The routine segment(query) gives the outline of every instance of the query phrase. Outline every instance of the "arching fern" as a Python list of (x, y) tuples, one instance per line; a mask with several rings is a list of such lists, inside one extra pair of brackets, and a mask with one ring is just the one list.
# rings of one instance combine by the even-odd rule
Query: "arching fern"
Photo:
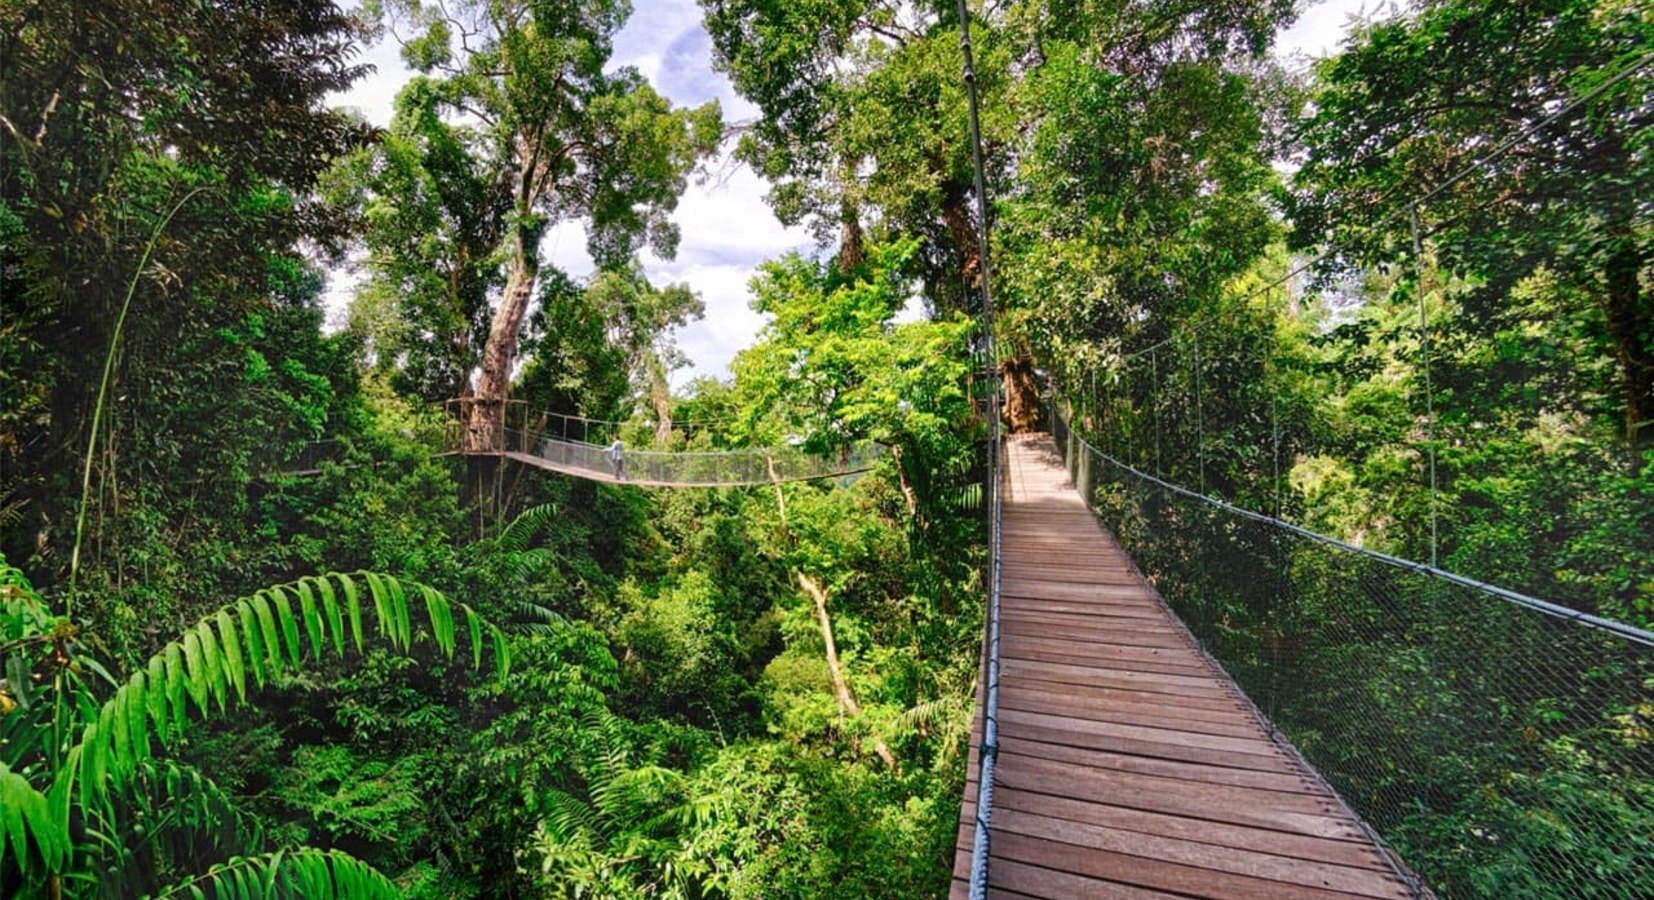
[[(156, 751), (185, 737), (196, 718), (205, 719), (246, 701), (249, 684), (257, 689), (310, 661), (362, 651), (370, 636), (406, 653), (418, 638), (429, 638), (448, 659), (456, 656), (462, 636), (469, 642), (473, 665), (480, 666), (488, 643), (502, 677), (510, 665), (504, 635), (467, 606), (449, 601), (430, 587), (368, 572), (307, 577), (246, 596), (201, 619), (129, 676), (98, 706), (80, 675), (82, 662), (72, 623), (53, 615), (19, 571), (0, 560), (0, 713), (5, 731), (31, 748), (30, 753), (0, 756), (0, 888), (20, 884), (23, 892), (58, 893), (77, 863), (96, 855), (96, 846), (76, 845), (70, 833), (71, 810), (77, 808), (93, 821), (114, 822), (117, 804), (164, 768), (154, 766)], [(237, 860), (188, 883), (214, 896), (263, 897), (285, 884), (307, 888), (292, 896), (335, 896), (332, 887), (370, 885), (348, 896), (375, 896), (377, 873), (340, 853), (260, 857)], [(29, 705), (32, 680), (50, 684)]]

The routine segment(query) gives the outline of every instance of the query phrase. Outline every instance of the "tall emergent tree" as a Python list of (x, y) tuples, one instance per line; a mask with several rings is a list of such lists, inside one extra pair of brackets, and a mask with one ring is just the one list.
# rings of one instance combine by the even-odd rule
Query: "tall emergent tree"
[(465, 438), (467, 449), (491, 450), (501, 432), (506, 397), (522, 329), (541, 269), (540, 241), (548, 228), (562, 221), (583, 221), (587, 230), (589, 251), (600, 268), (623, 263), (645, 245), (662, 257), (674, 255), (679, 233), (669, 218), (691, 168), (721, 140), (721, 114), (715, 101), (692, 110), (675, 108), (632, 67), (605, 71), (612, 54), (612, 40), (631, 10), (623, 0), (575, 4), (518, 0), (460, 0), (441, 4), (412, 0), (380, 0), (371, 7), (414, 32), (402, 39), (404, 58), (430, 80), (430, 98), (445, 113), (482, 123), (491, 163), (510, 186), (511, 204), (502, 212), (509, 271), (486, 338)]

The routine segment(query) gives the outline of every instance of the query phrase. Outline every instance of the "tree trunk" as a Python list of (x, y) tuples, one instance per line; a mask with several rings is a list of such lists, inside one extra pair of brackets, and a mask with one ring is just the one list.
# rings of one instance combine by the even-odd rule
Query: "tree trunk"
[(498, 452), (504, 449), (505, 407), (522, 324), (535, 289), (540, 262), (538, 256), (539, 228), (524, 225), (515, 229), (512, 267), (499, 308), (495, 312), (485, 348), (475, 398), (471, 404), (464, 439), (464, 451), (469, 452)]
[(1626, 408), (1627, 434), (1634, 470), (1640, 471), (1643, 453), (1654, 446), (1654, 298), (1642, 289), (1639, 278), (1645, 261), (1635, 238), (1628, 230), (1614, 240), (1605, 267), (1607, 325), (1620, 371), (1621, 387)]
[[(910, 516), (917, 519), (917, 503), (916, 494), (908, 478), (905, 465), (901, 445), (891, 444), (892, 457), (895, 462), (899, 481), (899, 487), (907, 506)], [(920, 522), (923, 528), (924, 523)]]
[(846, 200), (841, 209), (841, 243), (837, 259), (837, 265), (840, 273), (847, 276), (866, 262), (864, 233), (856, 209)]
[[(827, 596), (821, 585), (803, 571), (797, 571), (797, 578), (800, 584), (813, 600), (825, 647), (826, 658), (836, 697), (845, 714), (852, 718), (859, 718), (863, 713), (847, 682), (837, 653), (830, 618), (827, 612)], [(874, 750), (891, 770), (897, 770), (897, 762), (891, 750), (882, 739), (874, 737)]]
[(969, 192), (964, 184), (950, 178), (941, 183), (941, 210), (944, 223), (960, 256), (960, 277), (966, 293), (963, 311), (973, 315), (980, 313), (977, 301), (981, 286), (982, 255), (979, 234), (969, 208)]
[(1022, 433), (1036, 430), (1040, 420), (1040, 409), (1039, 388), (1031, 355), (1025, 351), (1001, 365), (1005, 403), (1004, 415), (1011, 433)]
[(657, 354), (651, 364), (650, 400), (657, 417), (655, 436), (656, 445), (663, 448), (668, 446), (671, 440), (672, 426), (670, 385), (661, 359)]

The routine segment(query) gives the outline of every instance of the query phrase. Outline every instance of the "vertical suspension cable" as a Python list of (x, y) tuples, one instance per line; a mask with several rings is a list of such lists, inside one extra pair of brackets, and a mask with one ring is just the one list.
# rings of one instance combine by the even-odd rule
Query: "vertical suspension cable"
[(1272, 484), (1274, 499), (1274, 516), (1279, 519), (1282, 514), (1282, 498), (1280, 468), (1280, 446), (1281, 440), (1277, 409), (1277, 399), (1278, 387), (1275, 383), (1276, 327), (1277, 323), (1272, 304), (1268, 303), (1266, 294), (1266, 326), (1268, 330), (1266, 356), (1264, 363), (1264, 383), (1270, 399), (1270, 414), (1272, 438)]
[[(1000, 410), (1002, 378), (990, 378), (988, 469), (985, 491), (989, 514), (989, 571), (983, 673), (982, 743), (979, 748), (978, 785), (969, 895), (974, 900), (986, 897), (990, 851), (990, 828), (998, 745), (997, 714), (998, 707), (1002, 525), (1000, 477), (1002, 463)], [(979, 105), (966, 0), (958, 0), (963, 76), (966, 89), (978, 219), (983, 339), (988, 366), (997, 366), (990, 261), (989, 220), (980, 128)]]
[(1200, 491), (1203, 495), (1207, 493), (1206, 484), (1205, 453), (1202, 404), (1203, 395), (1201, 369), (1201, 355), (1198, 328), (1193, 333), (1194, 347), (1193, 362), (1195, 395), (1195, 406), (1197, 429), (1197, 460)]
[(1158, 372), (1157, 355), (1157, 350), (1151, 350), (1151, 366), (1154, 383), (1154, 392), (1151, 399), (1155, 436), (1155, 474), (1164, 477), (1164, 472), (1161, 454), (1161, 425), (1159, 409), (1160, 380)]
[(1415, 284), (1419, 313), (1419, 333), (1421, 345), (1421, 362), (1426, 406), (1425, 435), (1428, 458), (1430, 540), (1430, 565), (1435, 568), (1438, 564), (1438, 508), (1435, 427), (1431, 378), (1431, 361), (1424, 281), (1424, 266), (1417, 205), (1415, 202), (1409, 209), (1414, 258)]

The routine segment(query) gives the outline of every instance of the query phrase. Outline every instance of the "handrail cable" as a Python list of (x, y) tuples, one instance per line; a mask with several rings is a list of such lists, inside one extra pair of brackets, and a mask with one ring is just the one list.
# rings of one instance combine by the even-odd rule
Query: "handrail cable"
[[(981, 900), (986, 896), (990, 850), (990, 827), (998, 746), (997, 712), (998, 708), (1001, 573), (1002, 499), (999, 489), (1002, 460), (1000, 414), (1002, 379), (990, 377), (988, 461), (985, 490), (989, 521), (989, 576), (986, 603), (983, 678), (982, 734), (978, 757), (978, 785), (969, 892), (970, 900)], [(991, 285), (989, 218), (980, 128), (979, 105), (970, 34), (970, 20), (966, 0), (958, 0), (963, 76), (967, 96), (977, 210), (981, 295), (982, 343), (988, 367), (997, 367), (998, 361), (994, 335), (994, 310)]]

